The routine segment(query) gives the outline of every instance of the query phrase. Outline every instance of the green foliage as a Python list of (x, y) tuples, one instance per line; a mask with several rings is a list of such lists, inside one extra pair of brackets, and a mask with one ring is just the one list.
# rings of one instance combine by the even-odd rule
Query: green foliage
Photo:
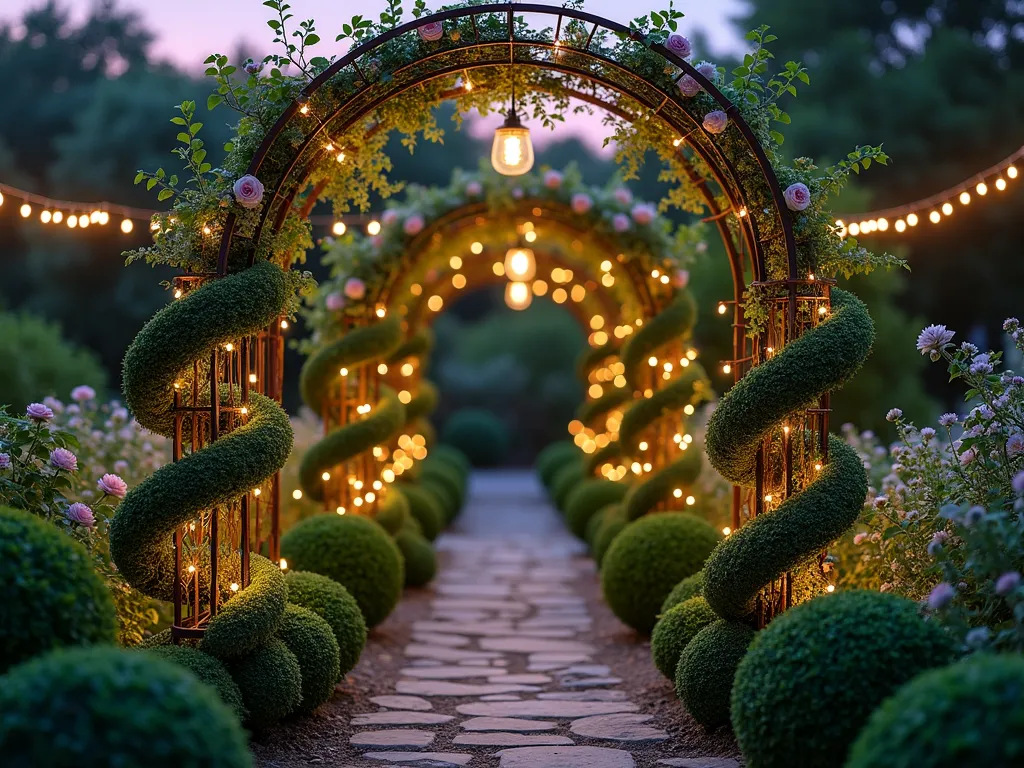
[(339, 647), (331, 626), (327, 621), (311, 610), (294, 604), (288, 604), (277, 630), (277, 636), (295, 657), (300, 667), (302, 684), (301, 689), (302, 700), (297, 710), (299, 714), (310, 714), (332, 697), (335, 684), (340, 677)]
[(576, 484), (565, 502), (565, 514), (566, 522), (571, 532), (578, 537), (583, 538), (590, 520), (598, 511), (623, 499), (629, 489), (628, 484), (600, 479), (586, 479)]
[(231, 709), (239, 721), (244, 721), (247, 715), (239, 689), (222, 662), (206, 653), (184, 645), (166, 644), (147, 647), (144, 653), (162, 658), (186, 669), (204, 683), (215, 689), (221, 701)]
[(248, 712), (247, 727), (258, 731), (281, 720), (299, 709), (302, 700), (303, 684), (302, 669), (296, 657), (282, 641), (275, 638), (258, 648), (253, 653), (233, 659), (228, 668), (240, 690), (244, 704)]
[(421, 488), (430, 495), (442, 511), (445, 525), (453, 521), (459, 512), (460, 507), (458, 498), (452, 488), (441, 476), (441, 470), (436, 469), (429, 475), (425, 473), (425, 468), (421, 468), (418, 481)]
[(459, 469), (464, 480), (466, 475), (471, 471), (472, 466), (468, 458), (463, 453), (453, 446), (441, 444), (438, 444), (431, 449), (431, 453), (426, 462), (439, 461), (449, 464)]
[(675, 680), (679, 658), (683, 650), (698, 632), (718, 618), (702, 597), (696, 596), (678, 604), (661, 614), (652, 632), (651, 643), (652, 658), (659, 671), (668, 679)]
[(1024, 659), (1017, 655), (984, 655), (939, 669), (924, 672), (900, 688), (873, 713), (851, 749), (846, 768), (902, 768), (907, 765), (922, 768), (979, 768), (1016, 765), (1024, 761), (1024, 745), (1020, 738), (1023, 717), (1021, 692), (1024, 687)]
[(581, 457), (581, 452), (575, 444), (568, 440), (552, 443), (541, 450), (535, 461), (536, 468), (544, 485), (550, 489), (556, 474), (566, 463)]
[(732, 696), (732, 723), (747, 763), (758, 768), (788, 767), (800, 762), (813, 765), (842, 764), (847, 751), (873, 710), (902, 685), (923, 671), (949, 663), (954, 657), (953, 643), (938, 625), (922, 620), (914, 603), (896, 595), (864, 591), (847, 591), (811, 600), (785, 612), (759, 633), (737, 671)]
[(601, 521), (594, 534), (591, 552), (599, 568), (602, 566), (606, 554), (616, 537), (629, 525), (630, 521), (622, 504), (616, 504), (604, 509), (601, 517)]
[(701, 629), (682, 650), (674, 676), (677, 696), (681, 699), (690, 713), (700, 724), (709, 729), (728, 724), (730, 716), (730, 698), (737, 669), (755, 636), (754, 630), (744, 624), (722, 620), (716, 620)]
[(374, 520), (386, 530), (389, 534), (394, 535), (400, 531), (410, 516), (410, 504), (406, 494), (399, 488), (391, 486), (380, 501)]
[(661, 614), (665, 614), (675, 606), (697, 596), (702, 596), (702, 589), (703, 571), (698, 572), (680, 581), (672, 590), (666, 598), (661, 607)]
[(583, 538), (592, 553), (595, 539), (600, 528), (604, 521), (606, 513), (615, 508), (618, 504), (610, 504), (597, 510), (587, 521), (586, 527)]
[(326, 620), (333, 632), (339, 648), (339, 680), (356, 666), (365, 644), (367, 633), (366, 623), (358, 604), (346, 588), (334, 580), (316, 573), (290, 570), (286, 576), (289, 603), (307, 608)]
[(47, 395), (62, 395), (79, 385), (88, 385), (100, 392), (106, 388), (107, 376), (94, 354), (64, 339), (59, 325), (28, 314), (0, 313), (0, 404), (7, 404), (17, 411)]
[(33, 656), (66, 646), (114, 643), (117, 638), (118, 627), (113, 602), (102, 580), (92, 569), (89, 555), (84, 547), (49, 524), (26, 512), (0, 507), (0, 588), (4, 596), (4, 608), (0, 615), (0, 672)]
[(703, 463), (702, 454), (698, 448), (692, 447), (683, 452), (682, 457), (646, 477), (644, 482), (633, 486), (625, 498), (624, 505), (628, 519), (634, 520), (646, 514), (658, 504), (673, 498), (675, 489), (688, 489), (698, 480)]
[(644, 517), (628, 525), (612, 542), (601, 563), (601, 584), (606, 601), (618, 618), (641, 633), (649, 634), (655, 623), (662, 604), (675, 585), (681, 580), (699, 571), (722, 536), (703, 520), (687, 513), (663, 513)]
[(689, 291), (684, 290), (679, 292), (677, 298), (673, 301), (627, 340), (622, 349), (620, 357), (625, 369), (627, 381), (634, 390), (640, 387), (638, 376), (647, 365), (647, 360), (653, 353), (666, 345), (688, 337), (696, 321), (696, 305)]
[(199, 646), (202, 651), (223, 659), (249, 653), (272, 638), (286, 609), (287, 588), (283, 574), (277, 566), (262, 556), (252, 553), (250, 557), (250, 584), (222, 605), (217, 615), (211, 619)]
[(376, 626), (390, 614), (399, 600), (404, 582), (403, 561), (398, 547), (384, 529), (368, 518), (352, 515), (328, 514), (307, 518), (285, 533), (281, 541), (281, 552), (293, 569), (318, 573), (329, 577), (344, 586), (356, 600), (369, 628)]
[(209, 768), (247, 768), (252, 765), (244, 732), (231, 709), (218, 698), (217, 691), (180, 666), (153, 655), (110, 648), (60, 650), (10, 670), (0, 687), (0, 752), (10, 764), (59, 768), (99, 768), (107, 766), (147, 765), (156, 768), (177, 768), (185, 765)]
[(411, 516), (419, 523), (423, 536), (431, 542), (443, 531), (445, 523), (445, 515), (442, 508), (431, 494), (419, 485), (410, 483), (404, 483), (399, 487), (408, 500)]
[(441, 431), (441, 440), (445, 443), (453, 446), (465, 454), (474, 467), (490, 467), (499, 465), (506, 459), (510, 446), (510, 438), (508, 429), (504, 422), (490, 411), (474, 408), (463, 408), (450, 416), (444, 424)]
[(563, 510), (569, 496), (578, 483), (582, 482), (588, 478), (585, 471), (581, 452), (575, 458), (564, 463), (557, 471), (550, 486), (551, 497), (558, 509)]
[(406, 527), (396, 535), (395, 541), (403, 557), (405, 572), (405, 586), (420, 587), (429, 583), (435, 577), (437, 565), (435, 552), (428, 539), (411, 527)]

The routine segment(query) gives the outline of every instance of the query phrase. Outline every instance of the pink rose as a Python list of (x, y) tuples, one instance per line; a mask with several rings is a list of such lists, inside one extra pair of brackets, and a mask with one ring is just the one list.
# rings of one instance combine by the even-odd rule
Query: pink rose
[(424, 229), (425, 223), (424, 217), (418, 213), (414, 213), (405, 219), (403, 226), (403, 230), (407, 235), (412, 236), (416, 235)]
[(692, 46), (689, 40), (684, 36), (675, 33), (670, 34), (666, 42), (666, 48), (673, 53), (683, 59), (688, 58), (692, 52)]
[(582, 193), (575, 193), (571, 199), (571, 207), (574, 212), (578, 214), (583, 214), (589, 211), (593, 204), (592, 200), (589, 195)]
[(784, 192), (784, 197), (788, 208), (793, 211), (803, 211), (810, 205), (810, 193), (808, 187), (802, 183), (798, 182), (788, 186)]
[(58, 470), (73, 472), (77, 470), (77, 458), (74, 453), (67, 449), (63, 448), (56, 448), (50, 454), (49, 460), (52, 467)]
[(716, 110), (707, 114), (704, 119), (703, 124), (704, 129), (709, 133), (714, 134), (720, 134), (724, 132), (728, 125), (728, 118), (725, 112), (721, 110)]
[(862, 532), (855, 535), (853, 539), (853, 543), (858, 546), (862, 544), (868, 537), (867, 533)]
[(264, 69), (264, 62), (256, 62), (250, 58), (248, 58), (243, 66), (245, 73), (252, 75), (257, 75)]
[(327, 310), (334, 312), (343, 309), (345, 305), (345, 298), (341, 293), (333, 292), (326, 297), (325, 303)]
[(353, 277), (347, 280), (344, 286), (344, 293), (347, 298), (358, 301), (364, 298), (366, 291), (366, 285), (361, 279)]
[(690, 75), (688, 74), (681, 77), (677, 83), (677, 86), (682, 94), (687, 98), (691, 98), (697, 95), (702, 89), (701, 85)]
[(71, 392), (71, 398), (77, 402), (83, 402), (92, 400), (96, 397), (96, 393), (94, 389), (86, 385), (81, 385), (74, 388)]
[(393, 209), (386, 209), (380, 217), (380, 222), (383, 227), (388, 226), (397, 222), (399, 218), (399, 215), (397, 211)]
[(543, 178), (545, 186), (550, 189), (556, 189), (560, 188), (564, 180), (564, 176), (561, 172), (554, 170), (550, 170), (545, 173)]
[(713, 62), (703, 61), (696, 66), (696, 70), (708, 80), (714, 84), (718, 74), (717, 67)]
[(95, 517), (93, 512), (90, 507), (80, 501), (72, 504), (66, 509), (65, 514), (68, 520), (81, 525), (85, 527), (90, 528), (95, 525)]
[(688, 284), (689, 278), (689, 274), (687, 270), (678, 269), (673, 273), (672, 280), (673, 286), (679, 289), (685, 288)]
[(102, 493), (123, 499), (127, 492), (128, 488), (126, 483), (122, 478), (115, 474), (108, 473), (103, 475), (97, 483), (98, 488)]
[(433, 42), (439, 40), (443, 35), (443, 23), (439, 21), (424, 24), (417, 28), (417, 31), (422, 40), (426, 42)]
[(648, 225), (652, 223), (656, 215), (656, 210), (654, 205), (649, 203), (639, 203), (632, 208), (631, 213), (632, 218), (637, 224), (644, 225)]
[(614, 192), (614, 197), (618, 203), (624, 206), (632, 204), (633, 198), (632, 191), (625, 187), (619, 187)]
[(630, 227), (630, 222), (628, 217), (624, 214), (619, 213), (614, 215), (612, 221), (612, 225), (614, 230), (619, 233), (625, 233)]
[(26, 409), (26, 415), (30, 418), (37, 421), (47, 421), (53, 418), (53, 411), (48, 407), (40, 403), (31, 403)]
[(483, 192), (483, 185), (478, 181), (473, 181), (467, 182), (466, 189), (466, 195), (473, 197), (479, 197)]
[(233, 193), (236, 200), (242, 207), (251, 209), (258, 207), (263, 198), (264, 192), (264, 188), (261, 182), (254, 176), (248, 174), (239, 178), (233, 185)]

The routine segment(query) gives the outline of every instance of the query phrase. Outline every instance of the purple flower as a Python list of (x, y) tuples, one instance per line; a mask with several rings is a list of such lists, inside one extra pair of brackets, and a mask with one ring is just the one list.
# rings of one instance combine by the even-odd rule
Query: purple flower
[(976, 505), (970, 507), (964, 515), (962, 523), (967, 527), (971, 527), (984, 518), (986, 510), (983, 507)]
[(414, 236), (423, 230), (425, 225), (424, 217), (418, 213), (413, 213), (404, 220), (403, 229), (406, 235)]
[(636, 223), (642, 225), (648, 225), (652, 223), (656, 216), (656, 209), (654, 205), (650, 203), (638, 203), (631, 209), (631, 216)]
[(995, 590), (998, 595), (1002, 596), (1006, 596), (1017, 588), (1021, 581), (1021, 576), (1019, 572), (1015, 571), (1009, 571), (1001, 575), (996, 581)]
[(116, 460), (113, 466), (115, 472), (123, 474), (127, 472), (130, 468), (128, 462), (124, 460)]
[(87, 385), (81, 385), (74, 388), (71, 392), (71, 398), (77, 402), (81, 403), (95, 399), (96, 395), (95, 390)]
[(983, 647), (988, 640), (990, 635), (990, 630), (985, 626), (972, 629), (965, 635), (965, 642), (968, 647), (977, 649)]
[(1003, 324), (1003, 330), (1007, 332), (1012, 332), (1018, 329), (1020, 325), (1020, 321), (1016, 318), (1011, 317), (1006, 319)]
[(956, 332), (949, 331), (944, 325), (929, 325), (922, 330), (918, 337), (916, 346), (922, 355), (927, 354), (931, 354), (936, 355), (952, 342)]
[(417, 31), (422, 40), (428, 42), (433, 42), (439, 40), (443, 35), (443, 23), (439, 21), (435, 21), (419, 26)]
[(948, 428), (952, 426), (958, 422), (958, 416), (954, 413), (945, 413), (939, 418), (939, 422), (941, 426)]
[(674, 33), (669, 35), (665, 45), (668, 50), (684, 60), (692, 54), (692, 46), (689, 40), (685, 36)]
[(7, 469), (11, 467), (12, 464), (9, 453), (0, 453), (0, 469)]
[(805, 210), (810, 205), (810, 193), (808, 187), (799, 181), (787, 187), (783, 194), (788, 208), (796, 212)]
[(703, 126), (708, 133), (717, 135), (722, 133), (726, 130), (729, 120), (725, 112), (721, 110), (716, 110), (709, 113), (704, 117)]
[(711, 82), (714, 83), (717, 77), (718, 72), (715, 64), (708, 61), (703, 61), (697, 64), (696, 69), (698, 72)]
[(258, 207), (263, 199), (264, 191), (263, 185), (255, 176), (247, 174), (239, 178), (233, 185), (233, 193), (238, 204), (245, 208), (252, 209)]
[(934, 428), (929, 427), (925, 427), (920, 430), (920, 433), (923, 441), (927, 442), (934, 438), (936, 434)]
[(1019, 494), (1024, 493), (1024, 471), (1020, 471), (1012, 478), (1012, 487), (1014, 491)]
[(933, 588), (928, 597), (928, 606), (934, 610), (939, 610), (949, 605), (955, 597), (955, 590), (953, 586), (946, 582), (941, 582)]
[(621, 205), (626, 206), (631, 204), (633, 200), (633, 195), (630, 189), (623, 186), (624, 187), (619, 187), (614, 190), (613, 195), (616, 201)]
[(517, 186), (512, 189), (511, 192), (513, 198), (518, 200), (524, 198), (524, 192), (522, 188)]
[(48, 407), (40, 403), (31, 403), (26, 409), (26, 415), (30, 418), (37, 421), (47, 421), (53, 418), (53, 411)]
[(977, 457), (977, 452), (974, 448), (970, 448), (960, 454), (959, 461), (960, 465), (965, 468), (975, 461)]
[(1006, 443), (1006, 447), (1007, 455), (1012, 458), (1024, 453), (1024, 435), (1017, 433), (1010, 436)]
[(325, 304), (327, 309), (332, 312), (339, 311), (345, 307), (345, 298), (340, 292), (333, 292), (326, 297)]
[(483, 192), (482, 184), (478, 181), (473, 180), (467, 183), (466, 188), (466, 194), (472, 197), (479, 197)]
[(347, 280), (343, 289), (346, 296), (350, 299), (357, 301), (363, 299), (366, 293), (366, 285), (361, 279), (353, 277)]
[(56, 448), (50, 454), (49, 460), (52, 467), (58, 470), (73, 472), (77, 470), (77, 458), (73, 452), (64, 448)]
[(561, 187), (564, 180), (564, 177), (562, 173), (556, 170), (549, 170), (544, 175), (543, 180), (546, 187), (550, 189), (557, 189)]
[(243, 67), (245, 72), (250, 75), (257, 75), (264, 69), (264, 62), (256, 62), (250, 58), (246, 60), (246, 61)]
[(65, 512), (65, 516), (71, 521), (79, 524), (85, 527), (90, 528), (95, 525), (95, 517), (93, 512), (90, 507), (81, 502), (77, 502), (70, 505)]
[(399, 218), (398, 212), (394, 209), (387, 209), (382, 214), (380, 220), (382, 227), (386, 227), (397, 222)]
[(97, 483), (98, 488), (102, 493), (123, 499), (128, 489), (127, 485), (123, 479), (117, 475), (108, 473), (103, 475)]
[(583, 214), (587, 212), (591, 209), (593, 202), (589, 195), (585, 193), (575, 193), (571, 199), (571, 207), (574, 212), (578, 214)]
[(614, 215), (612, 219), (612, 225), (615, 232), (622, 233), (628, 231), (630, 224), (629, 218), (624, 214), (619, 213)]
[(682, 95), (688, 98), (691, 98), (697, 95), (702, 89), (701, 85), (690, 75), (686, 74), (676, 83)]
[(886, 415), (886, 420), (890, 422), (894, 422), (901, 418), (902, 418), (903, 414), (902, 410), (898, 408), (893, 408), (888, 411)]

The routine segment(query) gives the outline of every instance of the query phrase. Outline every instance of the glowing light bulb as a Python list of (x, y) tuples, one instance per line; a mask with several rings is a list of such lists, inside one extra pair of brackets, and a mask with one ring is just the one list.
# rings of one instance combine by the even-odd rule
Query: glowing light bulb
[(728, 526), (724, 527), (723, 527), (722, 531), (723, 535), (727, 536), (731, 534), (731, 528)]
[(995, 186), (998, 191), (1004, 191), (1007, 186), (1006, 180), (1000, 177), (996, 179)]
[(730, 364), (724, 364), (722, 368), (722, 370), (724, 374), (728, 374), (730, 373), (732, 369)]
[(367, 226), (367, 233), (372, 236), (375, 236), (380, 233), (381, 229), (381, 225), (379, 221), (374, 220), (369, 222)]
[(443, 300), (441, 296), (435, 294), (429, 298), (427, 303), (428, 307), (431, 311), (437, 312), (441, 310), (443, 306)]
[(726, 313), (727, 309), (726, 304), (722, 302), (720, 302), (718, 306), (718, 314), (723, 315)]
[(280, 325), (281, 329), (288, 329), (289, 325), (287, 320), (281, 320)]
[(20, 214), (23, 218), (27, 218), (31, 215), (32, 211), (31, 205), (25, 203), (19, 208)]
[(508, 176), (517, 176), (528, 172), (534, 164), (534, 153), (529, 129), (523, 126), (514, 108), (509, 112), (502, 126), (495, 131), (491, 155), (492, 166), (498, 173)]
[(948, 201), (941, 206), (941, 210), (944, 215), (948, 216), (952, 214), (953, 210), (953, 206)]
[(933, 224), (937, 224), (941, 219), (941, 214), (937, 211), (932, 211), (929, 215), (929, 219)]
[(1006, 170), (1007, 176), (1011, 179), (1015, 179), (1018, 175), (1018, 171), (1015, 166), (1011, 165)]
[(249, 377), (249, 382), (253, 384), (257, 383), (258, 379), (257, 374), (253, 373), (250, 373), (248, 379)]
[(383, 375), (387, 374), (388, 370), (388, 367), (386, 363), (380, 363), (377, 368), (378, 374)]
[(299, 489), (295, 489), (292, 493), (292, 497), (297, 500), (301, 499), (303, 494), (301, 490)]
[(230, 588), (232, 592), (238, 592), (241, 586), (237, 583), (231, 583)]
[(470, 247), (470, 251), (475, 255), (479, 255), (483, 251), (483, 247), (482, 243), (478, 242), (473, 242)]
[(253, 495), (257, 497), (261, 495), (261, 490), (260, 488), (256, 488), (254, 489), (253, 490)]
[[(123, 233), (127, 234), (132, 232), (134, 227), (133, 223), (131, 219), (124, 219), (121, 223), (120, 228)], [(56, 217), (54, 220), (56, 221)]]
[(322, 480), (326, 482), (327, 481), (329, 481), (331, 476), (329, 472), (326, 471), (322, 473)]
[(848, 231), (851, 236), (855, 237), (860, 234), (861, 230), (860, 225), (855, 222), (851, 222), (848, 228)]
[(835, 590), (835, 586), (831, 584), (827, 585), (826, 590), (829, 593), (833, 593)]
[(507, 306), (514, 310), (525, 310), (532, 302), (532, 293), (529, 287), (525, 282), (515, 281), (507, 284), (505, 294), (505, 299)]
[(691, 495), (686, 497), (686, 504), (691, 506), (695, 504), (697, 499), (693, 496)]
[(912, 227), (917, 225), (919, 221), (918, 216), (914, 213), (909, 213), (906, 218), (907, 224)]
[(971, 199), (970, 193), (967, 191), (963, 191), (959, 196), (959, 200), (963, 205), (967, 205), (970, 203)]
[(344, 235), (347, 230), (347, 227), (345, 223), (341, 221), (335, 221), (332, 227), (332, 231), (334, 235), (339, 236)]
[(976, 191), (979, 195), (984, 196), (988, 190), (987, 185), (983, 182), (979, 182), (976, 187)]
[(515, 281), (527, 281), (534, 277), (536, 269), (535, 257), (533, 251), (527, 248), (514, 248), (507, 251), (503, 265), (506, 274)]
[(58, 224), (63, 220), (64, 216), (62, 211), (57, 210), (53, 212), (52, 221)]
[(45, 224), (50, 222), (52, 218), (52, 213), (48, 210), (43, 210), (40, 215), (41, 222)]
[(906, 229), (906, 222), (902, 219), (900, 219), (895, 222), (895, 228), (898, 233), (903, 233)]

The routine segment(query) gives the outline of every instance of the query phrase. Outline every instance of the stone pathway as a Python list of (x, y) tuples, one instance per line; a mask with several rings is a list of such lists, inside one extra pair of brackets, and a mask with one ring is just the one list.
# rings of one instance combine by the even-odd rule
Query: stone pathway
[(524, 472), (475, 475), (467, 507), (456, 532), (446, 534), (436, 543), (445, 563), (434, 584), (430, 618), (413, 623), (411, 641), (405, 649), (405, 664), (391, 694), (371, 699), (381, 710), (353, 716), (351, 742), (372, 765), (522, 768), (632, 768), (645, 765), (690, 768), (738, 768), (735, 759), (669, 757), (670, 749), (641, 755), (642, 747), (666, 742), (670, 736), (619, 688), (623, 681), (601, 661), (600, 646), (590, 634), (592, 622), (586, 601), (576, 590), (580, 581), (594, 579), (594, 566), (579, 542), (566, 532), (532, 475)]

